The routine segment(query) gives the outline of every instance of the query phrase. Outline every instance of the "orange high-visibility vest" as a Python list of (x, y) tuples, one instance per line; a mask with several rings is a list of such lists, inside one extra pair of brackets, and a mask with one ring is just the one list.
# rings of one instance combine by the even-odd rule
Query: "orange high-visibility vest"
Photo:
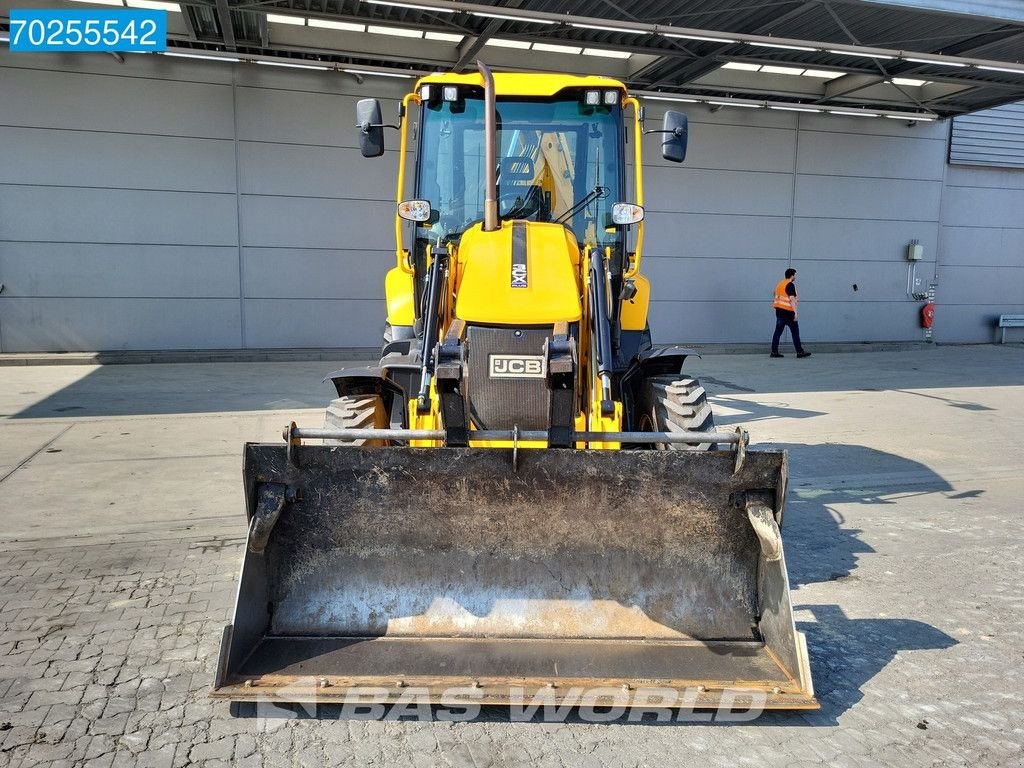
[(788, 278), (779, 281), (775, 289), (773, 307), (796, 313), (796, 296), (789, 296), (786, 292), (786, 286), (792, 281)]

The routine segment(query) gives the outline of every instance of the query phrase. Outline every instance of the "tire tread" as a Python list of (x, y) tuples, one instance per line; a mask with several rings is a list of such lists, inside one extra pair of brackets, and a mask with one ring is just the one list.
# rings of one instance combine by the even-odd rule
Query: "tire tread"
[[(694, 431), (711, 432), (715, 430), (713, 412), (705, 390), (697, 379), (676, 374), (653, 376), (645, 382), (644, 393), (645, 410), (652, 415), (657, 431), (674, 432)], [(717, 443), (703, 443), (695, 445), (674, 443), (664, 446), (671, 450), (707, 451), (717, 449)]]

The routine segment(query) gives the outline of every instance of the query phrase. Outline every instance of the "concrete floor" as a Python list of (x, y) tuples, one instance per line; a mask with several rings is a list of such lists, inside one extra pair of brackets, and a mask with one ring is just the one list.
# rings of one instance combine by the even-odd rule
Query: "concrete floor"
[(229, 619), (245, 530), (240, 487), (240, 445), (247, 440), (277, 440), (286, 421), (317, 425), (331, 388), (319, 382), (331, 362), (0, 367), (0, 764), (183, 765), (194, 763), (260, 765), (671, 765), (693, 761), (710, 765), (1020, 765), (1024, 756), (1024, 615), (1021, 435), (1024, 431), (1024, 347), (1010, 345), (770, 359), (759, 355), (714, 355), (687, 364), (712, 394), (719, 425), (745, 425), (755, 442), (789, 449), (792, 481), (784, 533), (798, 623), (807, 634), (821, 712), (769, 715), (745, 724), (519, 723), (492, 709), (472, 723), (339, 720), (337, 709), (324, 709), (317, 718), (231, 718), (227, 706), (207, 700), (221, 628)]

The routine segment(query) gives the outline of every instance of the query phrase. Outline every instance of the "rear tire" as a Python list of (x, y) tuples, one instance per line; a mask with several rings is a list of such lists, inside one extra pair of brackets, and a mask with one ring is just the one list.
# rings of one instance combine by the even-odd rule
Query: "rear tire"
[[(332, 401), (325, 412), (325, 428), (348, 429), (388, 428), (389, 422), (387, 410), (381, 396), (376, 394), (342, 396)], [(332, 439), (324, 439), (324, 445), (343, 445), (382, 446), (388, 443), (383, 440), (355, 440), (351, 441)]]
[[(641, 414), (639, 420), (640, 431), (675, 432), (693, 431), (704, 432), (714, 432), (715, 428), (712, 410), (705, 391), (697, 379), (674, 374), (651, 377), (644, 382)], [(699, 451), (717, 450), (717, 444), (709, 442), (700, 444), (664, 443), (654, 444), (658, 450)]]

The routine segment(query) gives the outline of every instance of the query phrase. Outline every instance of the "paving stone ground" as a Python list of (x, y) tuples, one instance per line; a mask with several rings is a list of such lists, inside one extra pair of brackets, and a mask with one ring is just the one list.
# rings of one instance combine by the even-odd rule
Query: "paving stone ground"
[(346, 720), (338, 707), (240, 717), (208, 698), (222, 627), (229, 621), (244, 538), (238, 449), (245, 439), (274, 439), (290, 418), (312, 425), (329, 393), (318, 384), (326, 363), (0, 368), (0, 753), (0, 766), (370, 765), (451, 766), (661, 766), (665, 765), (1024, 766), (1024, 574), (1021, 437), (1024, 425), (1024, 348), (1018, 345), (822, 356), (774, 361), (758, 356), (710, 356), (694, 365), (713, 396), (719, 425), (745, 424), (756, 441), (789, 449), (793, 476), (784, 533), (799, 627), (807, 634), (820, 712), (765, 715), (751, 723), (588, 723), (575, 714), (563, 723), (511, 722), (507, 710), (485, 709), (473, 723)]

